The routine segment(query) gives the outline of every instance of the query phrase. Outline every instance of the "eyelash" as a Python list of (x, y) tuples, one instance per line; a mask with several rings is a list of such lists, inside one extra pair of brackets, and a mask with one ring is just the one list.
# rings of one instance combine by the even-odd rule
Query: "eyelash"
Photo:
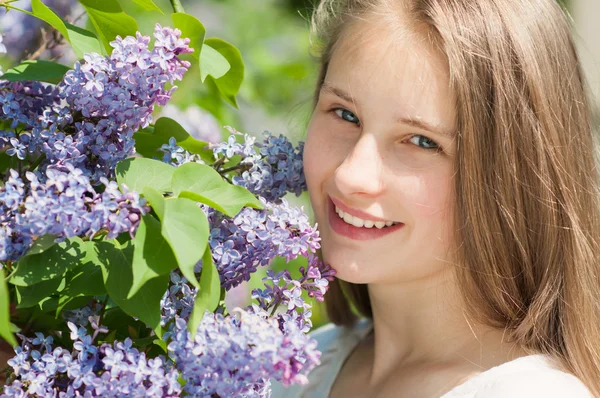
[[(434, 141), (425, 136), (417, 134), (414, 134), (411, 138), (411, 139), (415, 137), (421, 137), (433, 144), (436, 147), (424, 147), (417, 145), (419, 148), (430, 151), (434, 151), (439, 152), (442, 148)], [(337, 116), (339, 120), (354, 123), (350, 121), (345, 119), (344, 119), (340, 116), (337, 113), (338, 110), (350, 112), (358, 122), (357, 126), (360, 126), (360, 122), (356, 116), (350, 111), (346, 109), (342, 108), (335, 108), (330, 111), (332, 112)]]

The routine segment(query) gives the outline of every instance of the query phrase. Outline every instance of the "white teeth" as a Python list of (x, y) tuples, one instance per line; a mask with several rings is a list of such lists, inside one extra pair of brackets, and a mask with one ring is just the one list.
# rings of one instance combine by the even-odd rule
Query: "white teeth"
[(347, 213), (343, 216), (344, 221), (350, 224), (352, 224), (353, 220), (353, 216)]
[(386, 226), (390, 226), (398, 224), (392, 221), (383, 222), (385, 221), (380, 221), (364, 220), (353, 216), (347, 213), (340, 209), (336, 205), (335, 210), (339, 217), (347, 223), (357, 227), (373, 228), (374, 227), (380, 229)]
[(361, 219), (357, 218), (354, 217), (352, 223), (355, 227), (363, 227), (364, 223), (365, 222)]

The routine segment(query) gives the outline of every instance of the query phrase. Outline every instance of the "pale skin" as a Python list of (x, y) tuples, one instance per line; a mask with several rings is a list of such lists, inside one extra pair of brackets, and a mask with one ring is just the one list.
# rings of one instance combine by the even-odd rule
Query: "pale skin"
[[(366, 18), (346, 29), (328, 67), (327, 75), (309, 126), (305, 146), (304, 164), (310, 198), (320, 230), (324, 258), (336, 271), (341, 280), (368, 285), (373, 312), (374, 333), (363, 340), (347, 359), (333, 387), (330, 397), (438, 397), (480, 372), (525, 355), (525, 351), (506, 341), (503, 331), (478, 324), (467, 318), (453, 275), (452, 211), (453, 163), (457, 145), (452, 134), (456, 129), (454, 94), (448, 88), (448, 67), (443, 55), (414, 35), (392, 41), (392, 34), (374, 18)], [(350, 207), (382, 219), (405, 223), (403, 228), (379, 239), (364, 241), (352, 240), (333, 231), (328, 220), (328, 196), (334, 197)], [(429, 131), (397, 118), (425, 121), (438, 131)]]

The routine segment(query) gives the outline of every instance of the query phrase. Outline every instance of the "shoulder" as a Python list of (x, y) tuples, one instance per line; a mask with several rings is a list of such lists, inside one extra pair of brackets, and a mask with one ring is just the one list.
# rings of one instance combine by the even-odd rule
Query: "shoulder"
[(521, 358), (521, 362), (515, 361), (505, 366), (503, 372), (499, 372), (486, 380), (477, 388), (473, 398), (527, 398), (531, 397), (560, 398), (566, 397), (573, 398), (593, 398), (591, 393), (579, 378), (553, 367), (545, 356), (537, 355), (529, 357)]
[(370, 328), (372, 324), (370, 320), (364, 318), (357, 321), (355, 325), (351, 328), (336, 325), (332, 323), (329, 323), (314, 330), (309, 333), (309, 336), (318, 342), (317, 349), (324, 354), (331, 351), (336, 351), (340, 345), (348, 346), (358, 342)]
[(348, 332), (349, 329), (336, 325), (332, 323), (328, 323), (310, 332), (309, 336), (317, 341), (318, 345), (318, 349), (321, 351), (334, 345), (338, 342), (340, 338), (344, 336), (344, 334)]

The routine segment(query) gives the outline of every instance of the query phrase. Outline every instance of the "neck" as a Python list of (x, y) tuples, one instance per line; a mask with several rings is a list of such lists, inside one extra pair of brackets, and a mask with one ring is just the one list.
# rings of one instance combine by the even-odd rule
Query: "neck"
[(444, 272), (426, 279), (398, 284), (369, 284), (369, 294), (373, 313), (374, 335), (365, 342), (371, 363), (370, 381), (374, 384), (385, 379), (399, 369), (417, 366), (469, 366), (483, 371), (526, 354), (515, 345), (505, 341), (506, 336), (504, 331), (475, 323), (467, 315), (451, 271)]

